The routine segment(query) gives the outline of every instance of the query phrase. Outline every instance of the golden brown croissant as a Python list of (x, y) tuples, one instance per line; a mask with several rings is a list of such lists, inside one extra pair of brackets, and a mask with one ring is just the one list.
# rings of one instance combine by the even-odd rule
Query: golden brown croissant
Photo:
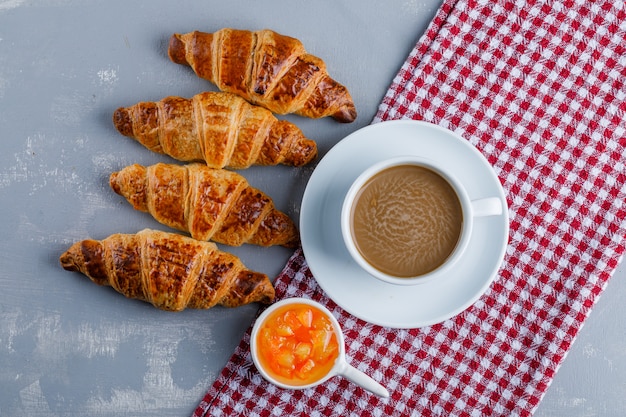
[(136, 209), (150, 213), (157, 221), (170, 227), (190, 233), (192, 237), (201, 240), (209, 240), (233, 246), (249, 243), (264, 246), (279, 245), (294, 247), (299, 243), (299, 235), (295, 225), (289, 217), (275, 208), (272, 199), (261, 191), (250, 186), (245, 178), (237, 173), (226, 170), (209, 168), (202, 164), (196, 163), (183, 166), (159, 163), (148, 167), (134, 164), (110, 175), (110, 186), (116, 193), (125, 197)]
[(98, 285), (109, 285), (127, 297), (146, 301), (163, 310), (178, 311), (188, 308), (206, 309), (218, 304), (228, 307), (235, 307), (254, 302), (271, 303), (275, 295), (273, 286), (265, 274), (248, 270), (237, 256), (218, 250), (214, 243), (198, 241), (194, 239), (175, 234), (146, 229), (135, 234), (114, 234), (100, 241), (86, 240), (76, 243), (60, 256), (60, 263), (64, 269), (83, 273)]
[(213, 33), (207, 33), (196, 31), (185, 34), (174, 34), (170, 39), (168, 54), (173, 62), (190, 66), (198, 76), (215, 84), (220, 90), (236, 93), (252, 103), (262, 106), (278, 114), (294, 113), (311, 118), (330, 116), (341, 122), (353, 122), (356, 118), (356, 110), (352, 99), (346, 87), (340, 84), (329, 76), (324, 61), (317, 57), (307, 53), (302, 43), (297, 39), (279, 34), (268, 29), (255, 32), (225, 28)]
[(203, 161), (212, 168), (222, 168), (226, 166), (237, 169), (246, 168), (253, 164), (264, 165), (273, 165), (280, 164), (298, 166), (306, 165), (317, 156), (317, 147), (315, 142), (305, 137), (299, 128), (290, 122), (278, 119), (268, 110), (251, 104), (235, 94), (218, 92), (205, 92), (188, 99), (177, 97), (168, 97), (156, 102), (141, 102), (129, 107), (117, 109), (113, 116), (114, 125), (121, 134), (131, 137), (153, 151), (168, 155), (180, 161)]

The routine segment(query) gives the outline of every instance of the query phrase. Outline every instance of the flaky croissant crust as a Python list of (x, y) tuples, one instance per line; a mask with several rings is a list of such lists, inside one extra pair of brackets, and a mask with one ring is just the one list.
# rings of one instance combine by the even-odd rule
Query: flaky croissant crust
[(295, 113), (306, 117), (317, 118), (329, 116), (340, 122), (353, 122), (357, 115), (353, 100), (346, 87), (329, 77), (324, 61), (314, 55), (308, 54), (300, 41), (294, 38), (280, 34), (268, 29), (257, 31), (238, 30), (226, 28), (213, 33), (196, 31), (184, 34), (174, 34), (170, 39), (168, 54), (173, 62), (190, 66), (199, 77), (209, 80), (221, 90), (235, 93), (254, 104), (260, 105), (278, 114)]
[(134, 234), (114, 234), (100, 241), (88, 239), (76, 243), (60, 256), (60, 263), (64, 269), (83, 273), (98, 285), (107, 285), (129, 298), (147, 301), (161, 310), (178, 311), (188, 308), (205, 309), (218, 305), (235, 307), (254, 302), (271, 303), (275, 295), (274, 289), (267, 275), (247, 269), (236, 256), (219, 250), (213, 242), (202, 242), (176, 234), (146, 229)]
[(116, 193), (125, 197), (135, 209), (150, 213), (159, 222), (175, 229), (190, 233), (192, 237), (201, 240), (210, 240), (232, 246), (237, 246), (247, 243), (264, 246), (279, 245), (294, 247), (299, 243), (299, 234), (293, 221), (284, 213), (276, 209), (271, 198), (261, 191), (249, 185), (245, 177), (229, 170), (209, 168), (202, 164), (197, 163), (182, 165), (160, 163), (146, 167), (136, 163), (110, 175), (110, 186)]
[(254, 165), (272, 165), (281, 164), (295, 166), (300, 166), (310, 163), (317, 155), (317, 147), (315, 142), (305, 137), (301, 130), (292, 123), (284, 120), (278, 120), (269, 110), (250, 104), (236, 94), (221, 92), (206, 92), (195, 95), (190, 99), (174, 96), (167, 97), (155, 102), (140, 102), (128, 107), (120, 107), (113, 113), (113, 122), (117, 130), (122, 134), (135, 139), (152, 151), (168, 155), (180, 161), (203, 161), (211, 168), (228, 168), (242, 169)]

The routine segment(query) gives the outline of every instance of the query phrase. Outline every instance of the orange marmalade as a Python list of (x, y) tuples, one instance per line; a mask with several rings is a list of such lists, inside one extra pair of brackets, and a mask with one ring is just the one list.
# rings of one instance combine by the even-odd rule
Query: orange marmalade
[(302, 303), (281, 306), (266, 318), (260, 327), (257, 336), (257, 352), (260, 363), (268, 374), (280, 382), (291, 385), (298, 386), (306, 385), (317, 381), (325, 376), (333, 366), (339, 352), (338, 340), (331, 322), (324, 312), (313, 306)]

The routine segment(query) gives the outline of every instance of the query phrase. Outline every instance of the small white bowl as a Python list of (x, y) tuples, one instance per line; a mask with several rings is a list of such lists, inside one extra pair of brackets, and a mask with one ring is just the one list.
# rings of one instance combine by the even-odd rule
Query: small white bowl
[[(250, 346), (252, 358), (255, 365), (260, 374), (269, 382), (279, 387), (286, 389), (305, 389), (313, 387), (323, 383), (333, 377), (338, 375), (343, 377), (358, 385), (364, 389), (384, 398), (389, 397), (389, 393), (384, 387), (367, 375), (349, 364), (346, 359), (345, 352), (345, 343), (343, 333), (337, 320), (328, 309), (319, 303), (309, 299), (301, 298), (288, 298), (272, 304), (259, 316), (254, 325), (251, 333)], [(267, 318), (276, 310), (290, 304), (304, 304), (309, 305), (319, 310), (324, 313), (332, 324), (339, 347), (339, 353), (332, 368), (326, 374), (316, 381), (305, 385), (289, 384), (278, 380), (266, 371), (259, 358), (257, 340), (259, 331)]]

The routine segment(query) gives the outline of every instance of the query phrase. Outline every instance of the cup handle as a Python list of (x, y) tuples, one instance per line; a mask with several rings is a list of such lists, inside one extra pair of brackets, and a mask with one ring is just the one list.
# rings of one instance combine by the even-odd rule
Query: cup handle
[(338, 374), (342, 376), (366, 390), (384, 398), (388, 398), (390, 395), (386, 388), (385, 388), (369, 376), (346, 362), (344, 364), (340, 370), (339, 368)]
[(472, 212), (474, 217), (481, 217), (497, 215), (501, 215), (503, 211), (503, 206), (500, 198), (496, 197), (488, 197), (490, 198), (485, 198), (471, 201), (472, 208)]

